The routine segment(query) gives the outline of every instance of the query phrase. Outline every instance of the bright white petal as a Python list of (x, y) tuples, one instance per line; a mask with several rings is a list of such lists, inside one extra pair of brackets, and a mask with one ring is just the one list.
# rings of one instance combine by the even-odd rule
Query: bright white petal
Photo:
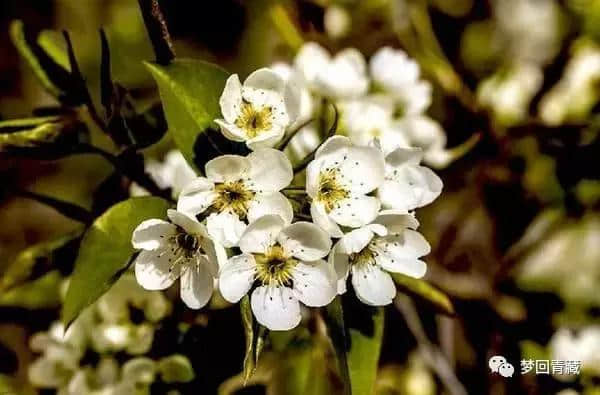
[(252, 254), (242, 254), (230, 258), (226, 264), (221, 269), (219, 277), (219, 288), (222, 295), (226, 300), (232, 303), (237, 303), (243, 296), (247, 294), (254, 282), (254, 278), (256, 271), (256, 263)]
[(359, 194), (365, 194), (370, 192), (380, 186), (384, 179), (385, 165), (383, 154), (379, 149), (372, 147), (350, 147), (344, 161), (339, 165), (340, 173), (344, 175), (344, 180), (348, 185), (352, 192)]
[(224, 212), (211, 214), (206, 220), (207, 227), (209, 235), (218, 243), (226, 248), (230, 248), (238, 245), (239, 240), (246, 228), (246, 224), (242, 221), (239, 218), (236, 214), (226, 211)]
[(338, 238), (343, 236), (343, 232), (333, 219), (327, 214), (324, 207), (321, 203), (313, 201), (310, 209), (312, 218), (314, 223), (327, 232), (331, 237)]
[(244, 87), (260, 90), (264, 90), (276, 92), (282, 96), (285, 88), (285, 81), (275, 72), (268, 68), (262, 68), (257, 70), (250, 74), (244, 82)]
[(296, 298), (292, 289), (287, 287), (277, 287), (263, 286), (255, 289), (251, 297), (251, 305), (254, 315), (259, 323), (271, 330), (289, 330), (297, 326), (301, 322), (300, 305)]
[(179, 265), (172, 265), (176, 258), (172, 254), (170, 249), (162, 249), (164, 250), (142, 251), (135, 260), (135, 273), (137, 281), (142, 287), (148, 290), (162, 290), (170, 287), (179, 276)]
[(249, 224), (239, 241), (239, 248), (245, 253), (264, 253), (266, 249), (274, 244), (278, 235), (285, 226), (284, 220), (279, 215), (266, 215)]
[(403, 165), (419, 165), (419, 164), (423, 157), (423, 150), (420, 148), (411, 148), (399, 147), (387, 155), (385, 159), (386, 164), (392, 168), (397, 168)]
[(336, 135), (327, 139), (319, 148), (315, 154), (315, 158), (317, 158), (337, 152), (342, 149), (347, 148), (353, 146), (349, 138), (344, 136)]
[(379, 213), (377, 217), (373, 222), (379, 224), (383, 225), (387, 229), (390, 234), (398, 233), (402, 233), (406, 228), (413, 229), (418, 229), (419, 223), (416, 218), (412, 215), (401, 211), (393, 210), (384, 210)]
[(353, 230), (347, 233), (340, 239), (338, 243), (338, 247), (339, 251), (343, 253), (348, 255), (362, 251), (371, 241), (373, 239), (374, 235), (373, 231), (367, 227), (357, 229)]
[(315, 261), (324, 257), (329, 253), (332, 244), (331, 240), (326, 232), (313, 223), (300, 221), (288, 226), (282, 230), (277, 239), (279, 243), (283, 247), (286, 252), (299, 259), (305, 261)]
[(196, 218), (172, 209), (169, 209), (167, 212), (168, 217), (172, 223), (184, 229), (187, 233), (195, 235), (203, 236), (203, 237), (207, 235), (207, 231), (203, 224), (199, 223)]
[(209, 207), (211, 206), (217, 194), (214, 191), (214, 183), (206, 178), (203, 177), (199, 177), (184, 187), (179, 196), (177, 204), (177, 211), (184, 213), (190, 216), (194, 216), (205, 211)]
[(324, 306), (330, 303), (337, 293), (337, 276), (333, 266), (323, 260), (319, 260), (314, 262), (301, 262), (297, 264), (293, 271), (293, 275), (294, 293), (298, 299), (307, 306), (316, 307)]
[(310, 42), (303, 45), (298, 52), (294, 62), (295, 66), (302, 74), (306, 81), (312, 84), (315, 80), (318, 73), (322, 71), (329, 64), (331, 57), (328, 52), (328, 51), (318, 44), (313, 42)]
[(285, 128), (282, 126), (274, 124), (269, 131), (262, 132), (257, 136), (246, 141), (247, 146), (252, 150), (257, 150), (263, 148), (270, 148), (277, 144), (282, 139), (285, 134)]
[(406, 165), (393, 170), (387, 177), (379, 189), (378, 194), (384, 206), (400, 210), (410, 211), (428, 204), (435, 200), (441, 193), (443, 186), (441, 179), (429, 168), (422, 166)]
[(248, 211), (248, 221), (252, 222), (265, 215), (273, 214), (278, 215), (283, 219), (286, 224), (291, 224), (293, 217), (293, 209), (291, 204), (287, 198), (280, 192), (273, 192), (271, 193), (257, 193), (251, 202)]
[(214, 182), (221, 183), (231, 181), (236, 181), (245, 177), (250, 168), (250, 162), (246, 157), (235, 155), (222, 155), (207, 162), (205, 166), (205, 173), (208, 179)]
[(375, 219), (380, 208), (380, 204), (379, 199), (369, 196), (354, 196), (341, 200), (338, 206), (333, 209), (328, 215), (337, 223), (343, 226), (353, 227), (354, 228), (366, 225)]
[(396, 293), (396, 289), (393, 281), (390, 275), (377, 266), (370, 265), (358, 266), (352, 266), (352, 283), (357, 296), (363, 303), (374, 306), (383, 306), (391, 303)]
[(246, 141), (247, 137), (246, 133), (236, 125), (232, 123), (225, 122), (222, 120), (216, 119), (215, 121), (220, 127), (222, 134), (228, 139), (233, 141), (240, 142)]
[(200, 259), (197, 264), (189, 265), (183, 272), (180, 279), (180, 296), (184, 303), (191, 309), (199, 309), (205, 306), (209, 301), (213, 291), (214, 283), (214, 279), (208, 267), (209, 263), (204, 261), (203, 259)]
[(167, 242), (169, 237), (175, 235), (176, 231), (175, 225), (165, 221), (157, 219), (152, 219), (141, 222), (135, 229), (132, 236), (132, 244), (135, 249), (154, 250), (159, 248)]
[(377, 240), (373, 250), (377, 252), (376, 261), (381, 267), (388, 271), (401, 273), (416, 278), (420, 278), (425, 275), (427, 267), (425, 263), (417, 258), (429, 253), (430, 249), (429, 245), (422, 235), (415, 231), (409, 230), (405, 230), (404, 234), (389, 236)]
[(304, 95), (302, 94), (306, 92), (302, 90), (301, 86), (292, 79), (287, 82), (285, 87), (284, 94), (284, 99), (285, 107), (288, 118), (288, 121), (291, 125), (297, 119), (301, 112), (302, 104), (306, 107), (306, 102), (303, 103), (306, 99)]
[(222, 114), (228, 123), (234, 123), (238, 116), (240, 109), (242, 100), (241, 89), (242, 87), (239, 78), (237, 74), (232, 74), (227, 80), (219, 102)]
[(290, 161), (284, 153), (278, 150), (269, 148), (262, 148), (251, 153), (246, 157), (250, 163), (249, 178), (250, 185), (254, 191), (274, 192), (278, 191), (289, 185), (293, 178), (293, 170)]
[(349, 255), (343, 252), (340, 246), (339, 240), (332, 250), (328, 258), (329, 264), (333, 266), (337, 276), (337, 293), (341, 295), (346, 292), (346, 283), (350, 272)]

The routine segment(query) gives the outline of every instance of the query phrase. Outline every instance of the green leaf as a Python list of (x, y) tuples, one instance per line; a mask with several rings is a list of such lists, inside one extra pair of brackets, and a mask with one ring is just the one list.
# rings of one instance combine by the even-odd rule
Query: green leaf
[(165, 218), (169, 203), (163, 199), (155, 197), (142, 197), (129, 199), (113, 206), (95, 220), (84, 236), (81, 245), (62, 311), (62, 321), (68, 325), (79, 315), (82, 310), (91, 304), (107, 291), (118, 278), (134, 252), (131, 242), (132, 232), (143, 220), (154, 218)]
[(161, 375), (162, 380), (166, 383), (184, 383), (192, 381), (194, 379), (195, 375), (193, 368), (189, 360), (186, 356), (179, 354), (175, 354), (161, 359), (158, 363), (158, 370)]
[(71, 260), (71, 251), (68, 251), (69, 248), (74, 249), (84, 229), (80, 229), (52, 240), (32, 245), (19, 253), (13, 263), (8, 266), (0, 280), (0, 291), (4, 292), (27, 281), (35, 279), (53, 269), (57, 269), (69, 264), (66, 260)]
[(250, 300), (249, 296), (245, 294), (240, 303), (240, 307), (242, 322), (244, 329), (246, 341), (246, 349), (243, 364), (243, 372), (244, 382), (245, 384), (255, 371), (256, 367), (255, 341), (254, 338), (254, 321), (251, 309)]
[(57, 270), (53, 270), (38, 278), (32, 281), (21, 284), (10, 289), (9, 291), (0, 293), (0, 306), (22, 307), (30, 309), (57, 308), (60, 304), (60, 285), (63, 280), (63, 278)]
[(348, 355), (348, 365), (350, 373), (350, 379), (352, 390), (352, 394), (356, 395), (363, 394), (373, 394), (374, 390), (379, 358), (383, 336), (384, 320), (384, 309), (380, 307), (369, 309), (373, 314), (368, 318), (372, 321), (366, 323), (366, 327), (369, 328), (368, 333), (364, 332), (355, 328), (349, 328), (350, 340), (350, 349)]
[(391, 273), (393, 278), (399, 289), (401, 291), (421, 299), (432, 305), (435, 309), (442, 313), (449, 315), (454, 315), (455, 311), (452, 303), (449, 297), (439, 290), (424, 280), (412, 278), (398, 273)]
[(170, 132), (176, 144), (190, 164), (196, 168), (194, 148), (197, 137), (208, 129), (216, 127), (214, 120), (221, 117), (219, 102), (228, 74), (225, 70), (216, 65), (204, 61), (187, 59), (176, 59), (167, 66), (163, 66), (153, 63), (145, 63), (146, 67), (149, 69), (157, 83)]
[(367, 314), (361, 314), (360, 328), (346, 325), (341, 300), (339, 296), (327, 307), (326, 321), (329, 333), (333, 343), (340, 373), (344, 386), (344, 394), (365, 395), (373, 394), (383, 334), (384, 320), (384, 311), (382, 307), (375, 308), (360, 306), (361, 310), (366, 308)]

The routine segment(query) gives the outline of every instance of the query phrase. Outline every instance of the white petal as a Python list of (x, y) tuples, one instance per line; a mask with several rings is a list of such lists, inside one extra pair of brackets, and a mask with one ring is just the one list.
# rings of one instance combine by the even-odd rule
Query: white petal
[(340, 99), (347, 98), (355, 98), (365, 94), (368, 87), (369, 82), (365, 72), (365, 60), (361, 53), (355, 49), (350, 48), (342, 51), (321, 71), (316, 76), (315, 86), (319, 90), (321, 94)]
[(252, 189), (256, 191), (273, 192), (278, 191), (289, 185), (293, 178), (293, 170), (290, 161), (284, 153), (278, 150), (270, 148), (262, 148), (251, 153), (246, 157), (250, 163), (249, 177)]
[(208, 265), (210, 264), (202, 259), (199, 259), (197, 264), (189, 265), (187, 268), (183, 270), (180, 280), (180, 296), (184, 303), (191, 309), (199, 309), (205, 306), (209, 301), (213, 291), (214, 279), (210, 272)]
[(358, 266), (354, 265), (352, 268), (352, 283), (357, 296), (363, 303), (374, 306), (383, 306), (391, 303), (396, 293), (396, 288), (390, 275), (377, 266), (370, 265)]
[(324, 207), (321, 203), (313, 201), (310, 208), (312, 218), (314, 223), (327, 232), (331, 237), (338, 238), (343, 236), (343, 233), (339, 226), (329, 216), (326, 212)]
[(301, 322), (300, 305), (296, 298), (292, 289), (287, 287), (279, 287), (261, 286), (254, 290), (251, 297), (251, 305), (254, 315), (259, 323), (271, 330), (289, 330), (297, 326)]
[(239, 241), (239, 248), (245, 253), (264, 253), (266, 249), (274, 244), (278, 235), (285, 226), (284, 220), (278, 215), (266, 215), (249, 224)]
[(341, 200), (338, 205), (328, 215), (337, 223), (343, 226), (354, 227), (358, 227), (366, 225), (375, 219), (380, 207), (379, 199), (369, 196), (354, 196)]
[(263, 148), (270, 148), (277, 144), (282, 139), (285, 134), (285, 128), (279, 125), (274, 124), (269, 131), (262, 132), (257, 137), (251, 138), (246, 141), (247, 146), (252, 150), (257, 150)]
[(352, 146), (351, 140), (347, 137), (338, 135), (334, 135), (326, 140), (318, 149), (315, 154), (315, 158), (317, 158), (334, 153), (342, 149), (347, 148)]
[(190, 216), (194, 216), (205, 211), (209, 207), (211, 206), (217, 196), (214, 190), (214, 183), (206, 178), (202, 177), (199, 177), (184, 187), (179, 196), (177, 204), (177, 211), (184, 213)]
[(348, 149), (346, 159), (339, 165), (340, 173), (344, 175), (346, 181), (352, 192), (359, 194), (365, 194), (370, 192), (380, 186), (384, 179), (385, 169), (385, 163), (383, 154), (379, 149), (372, 147), (352, 147)]
[(221, 268), (219, 278), (219, 288), (222, 295), (226, 300), (232, 303), (237, 303), (243, 296), (247, 294), (254, 282), (254, 278), (256, 271), (256, 263), (252, 254), (242, 254), (230, 258), (226, 264)]
[(427, 267), (425, 263), (417, 258), (429, 253), (430, 249), (429, 245), (425, 239), (417, 232), (410, 230), (406, 230), (403, 234), (399, 235), (388, 236), (377, 240), (375, 244), (375, 251), (377, 252), (376, 261), (381, 267), (388, 271), (401, 273), (416, 278), (420, 278), (425, 275)]
[(168, 238), (176, 233), (176, 228), (172, 223), (157, 219), (151, 219), (142, 222), (137, 226), (132, 235), (132, 244), (135, 249), (153, 250), (162, 247), (168, 240)]
[(234, 124), (225, 122), (219, 119), (214, 120), (220, 127), (221, 132), (227, 139), (238, 142), (242, 142), (247, 140), (247, 135), (244, 131)]
[(171, 266), (175, 258), (169, 249), (150, 251), (142, 251), (135, 260), (135, 273), (137, 281), (142, 287), (148, 290), (162, 290), (170, 287), (179, 276), (179, 265)]
[(195, 235), (203, 236), (203, 237), (207, 236), (207, 231), (203, 224), (198, 222), (195, 217), (192, 217), (186, 214), (173, 209), (168, 209), (167, 214), (172, 223), (184, 229), (187, 233)]
[(329, 264), (333, 266), (337, 276), (337, 293), (341, 295), (346, 292), (346, 283), (350, 272), (349, 255), (341, 251), (340, 243), (339, 241), (333, 248), (328, 258)]
[(244, 87), (256, 89), (272, 91), (283, 95), (285, 87), (285, 81), (275, 72), (268, 68), (262, 68), (257, 70), (250, 74), (244, 82)]
[(294, 293), (298, 299), (307, 306), (316, 307), (324, 306), (330, 303), (337, 293), (337, 276), (333, 266), (323, 260), (319, 260), (314, 262), (301, 262), (297, 264), (293, 271), (293, 275)]
[(419, 79), (419, 67), (417, 63), (408, 57), (404, 51), (390, 48), (392, 47), (383, 47), (376, 52), (372, 57), (370, 61), (370, 71), (374, 80), (384, 88), (393, 91), (400, 90), (410, 84), (414, 84)]
[(286, 224), (291, 224), (293, 217), (293, 209), (289, 200), (280, 192), (273, 192), (271, 193), (257, 193), (254, 197), (250, 204), (247, 217), (249, 222), (252, 222), (265, 215), (273, 214), (278, 215), (283, 219)]
[(331, 59), (330, 55), (323, 47), (318, 44), (313, 42), (310, 42), (303, 45), (297, 53), (294, 63), (296, 68), (302, 73), (304, 78), (310, 83), (313, 83), (318, 73), (324, 69), (329, 63)]
[(387, 207), (405, 211), (410, 211), (428, 204), (435, 200), (441, 193), (443, 186), (441, 179), (429, 168), (422, 166), (406, 165), (393, 170), (379, 188), (378, 193), (383, 205)]
[(316, 225), (312, 223), (300, 221), (288, 226), (282, 230), (277, 239), (286, 252), (299, 259), (305, 261), (315, 261), (324, 257), (329, 253), (332, 243), (327, 233)]
[(242, 99), (241, 91), (242, 87), (237, 74), (232, 74), (227, 80), (219, 102), (222, 114), (228, 123), (234, 123), (238, 116), (240, 110)]
[(413, 148), (399, 147), (393, 151), (388, 154), (385, 158), (386, 164), (394, 168), (404, 165), (410, 164), (411, 165), (419, 165), (419, 164), (423, 157), (423, 150), (420, 148)]
[(379, 213), (377, 217), (373, 222), (379, 224), (384, 225), (390, 234), (398, 233), (402, 233), (406, 228), (413, 229), (418, 229), (419, 223), (416, 218), (412, 215), (401, 211), (395, 210), (384, 210)]
[(245, 157), (237, 155), (222, 155), (207, 162), (205, 166), (205, 174), (211, 181), (220, 183), (239, 180), (245, 177), (250, 168), (250, 161)]
[(241, 236), (246, 228), (246, 224), (242, 221), (239, 218), (236, 214), (226, 211), (219, 213), (212, 213), (206, 220), (207, 227), (209, 235), (218, 243), (226, 248), (230, 248), (238, 245)]
[(287, 82), (285, 87), (284, 94), (284, 99), (285, 107), (288, 118), (288, 121), (291, 125), (297, 119), (301, 112), (302, 103), (305, 107), (307, 102), (303, 103), (303, 99), (306, 101), (306, 99), (303, 95), (304, 92), (299, 84), (298, 84), (292, 79)]
[(347, 233), (339, 240), (338, 245), (338, 250), (348, 255), (362, 251), (371, 241), (373, 239), (374, 235), (373, 231), (367, 227), (357, 229), (353, 230)]

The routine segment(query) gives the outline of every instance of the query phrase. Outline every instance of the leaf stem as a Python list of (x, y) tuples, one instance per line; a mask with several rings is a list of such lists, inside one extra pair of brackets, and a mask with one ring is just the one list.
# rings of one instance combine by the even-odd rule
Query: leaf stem
[(25, 190), (19, 190), (15, 193), (19, 196), (33, 200), (53, 208), (63, 215), (67, 217), (85, 224), (90, 224), (93, 220), (93, 216), (91, 212), (78, 205), (61, 200), (48, 196)]

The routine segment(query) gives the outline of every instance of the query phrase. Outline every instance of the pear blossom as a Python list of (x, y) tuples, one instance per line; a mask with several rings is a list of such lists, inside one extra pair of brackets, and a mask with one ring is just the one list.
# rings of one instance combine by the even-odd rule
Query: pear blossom
[(291, 183), (293, 176), (293, 170), (288, 158), (280, 151), (270, 148), (261, 148), (244, 157), (236, 155), (223, 155), (208, 162), (205, 167), (206, 177), (199, 177), (184, 189), (180, 195), (176, 209), (191, 216), (207, 212), (207, 228), (211, 237), (223, 246), (228, 247), (236, 246), (248, 223), (253, 221), (266, 214), (276, 214), (282, 217), (286, 223), (291, 223), (293, 215), (292, 206), (285, 196), (279, 191)]
[(447, 138), (445, 133), (440, 124), (434, 120), (424, 115), (419, 116), (405, 117), (400, 122), (400, 126), (403, 130), (411, 146), (423, 149), (423, 158), (424, 162), (433, 167), (438, 168), (444, 168), (454, 159), (453, 154), (446, 147)]
[(286, 84), (291, 84), (298, 91), (299, 99), (299, 108), (297, 118), (290, 124), (290, 128), (293, 129), (311, 119), (315, 108), (315, 104), (307, 84), (303, 76), (299, 71), (295, 69), (289, 64), (282, 62), (278, 62), (271, 65), (271, 70), (284, 80)]
[(344, 49), (332, 57), (328, 51), (317, 43), (309, 42), (302, 46), (297, 55), (294, 62), (296, 69), (300, 71), (308, 84), (317, 94), (334, 99), (348, 99), (360, 97), (367, 92), (369, 85), (366, 62), (363, 55), (357, 50), (353, 48)]
[(413, 216), (395, 211), (382, 211), (378, 217), (370, 224), (345, 234), (335, 245), (329, 257), (330, 262), (334, 266), (338, 275), (338, 293), (342, 294), (346, 292), (346, 280), (351, 274), (351, 282), (357, 296), (363, 303), (374, 306), (383, 306), (391, 303), (396, 293), (396, 289), (389, 272), (402, 274), (415, 278), (422, 278), (426, 271), (426, 264), (418, 258), (430, 253), (430, 246), (421, 234), (414, 230), (418, 227), (418, 222)]
[(188, 307), (198, 309), (207, 304), (212, 294), (215, 279), (218, 274), (218, 261), (225, 258), (225, 251), (209, 237), (205, 227), (195, 219), (181, 212), (171, 209), (167, 212), (170, 222), (158, 219), (150, 219), (143, 222), (134, 230), (132, 237), (133, 248), (142, 249), (135, 261), (135, 275), (138, 282), (142, 287), (148, 290), (162, 290), (168, 288), (180, 277), (181, 298)]
[(275, 72), (267, 68), (262, 68), (249, 75), (242, 86), (237, 73), (228, 78), (219, 102), (222, 114), (224, 118), (215, 120), (225, 137), (234, 141), (245, 142), (250, 149), (256, 149), (262, 147), (271, 147), (281, 140), (287, 129), (297, 118), (300, 110), (300, 97), (299, 90), (291, 83), (287, 83)]
[(368, 97), (361, 100), (355, 100), (348, 103), (343, 107), (343, 124), (348, 136), (355, 145), (366, 146), (372, 145), (377, 141), (386, 154), (399, 147), (408, 147), (409, 143), (406, 137), (401, 123), (393, 120), (393, 104), (384, 98), (380, 97)]
[(309, 163), (306, 173), (306, 189), (308, 194), (312, 199), (310, 211), (313, 221), (333, 237), (341, 237), (343, 233), (339, 225), (354, 228), (368, 224), (375, 218), (380, 208), (379, 198), (367, 195), (380, 186), (383, 181), (385, 167), (383, 154), (378, 148), (353, 146), (348, 137), (340, 136), (333, 136), (323, 143), (316, 152), (314, 160)]
[[(596, 325), (590, 325), (575, 331), (565, 327), (561, 328), (554, 333), (549, 344), (550, 353), (553, 360), (574, 361), (580, 361), (582, 371), (594, 374), (600, 374), (600, 326)], [(567, 380), (574, 380), (576, 375), (563, 375), (560, 379)]]
[(443, 184), (440, 178), (430, 169), (419, 164), (423, 155), (422, 150), (414, 148), (399, 148), (386, 156), (385, 161), (385, 179), (377, 191), (377, 195), (380, 199), (383, 207), (399, 210), (403, 212), (407, 212), (426, 205), (430, 203), (438, 197), (442, 190)]
[(404, 51), (391, 48), (392, 47), (383, 47), (376, 52), (370, 60), (369, 69), (375, 88), (383, 91), (393, 97), (396, 104), (396, 114), (407, 115), (417, 115), (422, 113), (428, 108), (431, 103), (431, 85), (426, 81), (420, 79), (420, 69), (418, 64), (413, 60), (408, 57)]
[(308, 306), (317, 307), (329, 304), (335, 296), (337, 276), (332, 266), (322, 259), (328, 254), (331, 248), (331, 241), (327, 234), (317, 226), (308, 222), (299, 222), (289, 225), (278, 215), (265, 215), (249, 225), (240, 240), (239, 244), (242, 254), (234, 256), (221, 268), (219, 279), (220, 291), (224, 298), (235, 304), (255, 286), (251, 295), (251, 307), (254, 315), (259, 323), (272, 330), (288, 330), (297, 326), (301, 319), (300, 302)]
[[(185, 185), (197, 177), (197, 176), (180, 151), (176, 150), (170, 150), (161, 162), (154, 159), (148, 159), (145, 164), (145, 170), (160, 188), (171, 188), (173, 197), (177, 197)], [(130, 194), (133, 196), (141, 196), (148, 195), (147, 191), (136, 183), (132, 183), (130, 187)]]

